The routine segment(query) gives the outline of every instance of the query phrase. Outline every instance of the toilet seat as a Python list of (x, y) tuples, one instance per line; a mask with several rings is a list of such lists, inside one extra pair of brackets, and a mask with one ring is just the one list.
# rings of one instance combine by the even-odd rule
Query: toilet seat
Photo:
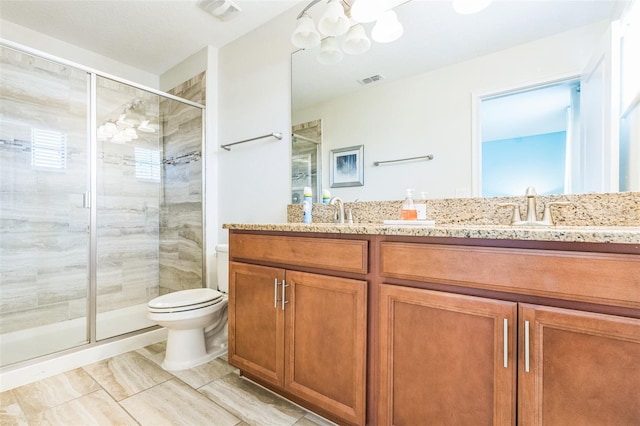
[(183, 290), (170, 293), (157, 297), (148, 302), (148, 311), (154, 313), (166, 313), (179, 312), (205, 308), (221, 302), (223, 298), (223, 294), (213, 289), (205, 288)]

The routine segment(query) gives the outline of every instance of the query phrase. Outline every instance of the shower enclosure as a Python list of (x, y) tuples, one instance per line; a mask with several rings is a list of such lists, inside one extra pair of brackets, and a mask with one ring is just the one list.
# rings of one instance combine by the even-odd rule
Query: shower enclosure
[(204, 272), (203, 251), (203, 105), (97, 73), (82, 67), (47, 58), (6, 45), (0, 45), (0, 362), (3, 366), (119, 336), (153, 326), (146, 316), (146, 303), (153, 297), (179, 289), (202, 287)]

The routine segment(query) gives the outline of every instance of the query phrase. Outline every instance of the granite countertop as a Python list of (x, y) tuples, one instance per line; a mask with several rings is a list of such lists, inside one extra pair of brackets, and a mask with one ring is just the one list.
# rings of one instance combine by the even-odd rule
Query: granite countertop
[(300, 223), (282, 223), (280, 224), (223, 224), (224, 229), (259, 231), (297, 232), (374, 235), (411, 236), (466, 238), (514, 240), (572, 242), (635, 244), (640, 244), (640, 227), (626, 227), (566, 226), (517, 226), (495, 225), (472, 225), (446, 224), (431, 226), (414, 226), (371, 224), (343, 224), (321, 223), (306, 224)]

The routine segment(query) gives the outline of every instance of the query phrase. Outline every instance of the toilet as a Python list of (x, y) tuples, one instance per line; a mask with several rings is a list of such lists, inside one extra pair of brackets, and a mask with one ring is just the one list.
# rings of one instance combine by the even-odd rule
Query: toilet
[(174, 371), (188, 369), (207, 362), (224, 354), (227, 350), (228, 266), (228, 245), (216, 245), (218, 289), (200, 288), (176, 291), (155, 298), (148, 302), (148, 318), (157, 324), (168, 329), (168, 333), (165, 358), (161, 365), (164, 370)]

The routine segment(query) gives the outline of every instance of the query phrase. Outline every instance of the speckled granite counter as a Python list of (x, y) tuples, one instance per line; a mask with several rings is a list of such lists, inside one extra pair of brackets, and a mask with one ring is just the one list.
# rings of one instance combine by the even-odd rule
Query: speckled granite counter
[(373, 235), (414, 236), (460, 238), (495, 239), (512, 240), (570, 242), (611, 243), (640, 245), (640, 227), (601, 227), (579, 226), (525, 227), (520, 227), (497, 225), (438, 225), (429, 227), (409, 226), (397, 226), (377, 224), (362, 224), (344, 225), (324, 223), (303, 224), (299, 223), (285, 223), (281, 224), (225, 224), (222, 228), (237, 230), (292, 232), (298, 232)]

